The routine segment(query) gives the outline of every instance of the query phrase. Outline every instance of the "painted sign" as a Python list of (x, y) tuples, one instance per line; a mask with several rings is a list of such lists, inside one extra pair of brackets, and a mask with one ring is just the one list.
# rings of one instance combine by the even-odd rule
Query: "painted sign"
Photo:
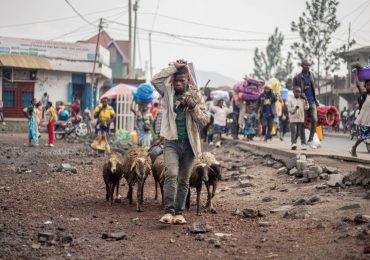
[[(38, 56), (49, 58), (64, 59), (68, 60), (81, 61), (94, 61), (96, 45), (91, 43), (76, 43), (60, 42), (44, 40), (18, 38), (0, 37), (0, 54), (16, 54)], [(103, 47), (99, 46), (98, 54), (99, 62), (109, 66), (109, 51)]]

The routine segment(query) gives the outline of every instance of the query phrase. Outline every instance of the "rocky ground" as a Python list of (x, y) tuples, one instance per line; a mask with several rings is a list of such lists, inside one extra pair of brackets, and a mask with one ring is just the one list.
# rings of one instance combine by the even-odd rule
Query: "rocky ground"
[[(112, 206), (105, 201), (105, 191), (102, 176), (102, 165), (107, 157), (95, 153), (83, 142), (58, 142), (54, 148), (24, 146), (25, 135), (0, 133), (0, 259), (31, 259), (38, 258), (61, 259), (192, 259), (206, 258), (241, 259), (370, 259), (370, 200), (369, 186), (348, 177), (351, 171), (356, 171), (356, 164), (320, 158), (307, 159), (303, 157), (297, 158), (280, 158), (264, 154), (256, 154), (245, 145), (229, 141), (219, 150), (206, 149), (214, 152), (224, 167), (223, 175), (224, 179), (220, 184), (215, 200), (217, 215), (204, 211), (201, 217), (196, 215), (193, 195), (191, 210), (186, 214), (189, 224), (184, 226), (162, 225), (157, 221), (162, 213), (160, 200), (154, 200), (154, 183), (150, 177), (145, 186), (144, 213), (137, 213), (134, 205), (129, 205), (125, 199)], [(329, 185), (338, 173), (345, 180)], [(123, 198), (127, 190), (127, 185), (123, 182), (120, 190)], [(206, 197), (205, 192), (202, 196), (203, 203)]]

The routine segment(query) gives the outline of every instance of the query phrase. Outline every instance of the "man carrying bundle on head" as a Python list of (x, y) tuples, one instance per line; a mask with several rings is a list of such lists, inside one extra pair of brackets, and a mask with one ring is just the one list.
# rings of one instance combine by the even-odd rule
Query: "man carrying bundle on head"
[(194, 158), (201, 154), (201, 144), (198, 127), (202, 127), (207, 124), (208, 119), (203, 98), (196, 88), (194, 81), (186, 61), (182, 60), (178, 60), (154, 76), (152, 80), (153, 85), (163, 98), (163, 111), (160, 135), (160, 140), (164, 142), (164, 157), (165, 169), (164, 192), (165, 215), (159, 221), (166, 224), (185, 224), (186, 221), (183, 215), (185, 207), (185, 203), (188, 192), (190, 175)]

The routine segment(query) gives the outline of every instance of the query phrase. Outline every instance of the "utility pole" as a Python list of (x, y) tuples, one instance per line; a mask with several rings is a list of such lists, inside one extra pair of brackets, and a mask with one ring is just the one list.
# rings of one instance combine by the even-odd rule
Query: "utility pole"
[(133, 53), (132, 58), (133, 56), (132, 63), (132, 67), (133, 77), (136, 78), (135, 68), (136, 54), (136, 50), (137, 26), (137, 16), (138, 4), (138, 0), (136, 0), (134, 6), (133, 5), (134, 15), (134, 25), (133, 48)]
[(151, 80), (152, 76), (152, 67), (153, 69), (152, 64), (152, 47), (151, 36), (151, 32), (149, 32), (149, 65), (150, 77)]
[(99, 49), (100, 35), (103, 27), (102, 22), (103, 24), (103, 20), (104, 19), (100, 18), (98, 34), (97, 39), (95, 53), (94, 61), (93, 65), (93, 69), (91, 77), (90, 97), (90, 108), (92, 111), (93, 107), (93, 89), (95, 86), (95, 75), (96, 61), (99, 55)]
[(131, 10), (132, 5), (132, 1), (130, 0), (128, 0), (128, 20), (129, 18), (128, 25), (129, 41), (129, 45), (128, 70), (128, 78), (131, 78), (132, 72), (132, 33), (131, 35), (132, 29), (131, 31), (132, 25), (132, 10)]
[[(352, 69), (350, 64), (348, 61), (348, 87), (350, 87), (352, 75), (351, 70), (352, 72)], [(349, 51), (350, 46), (350, 42), (351, 28), (351, 22), (349, 22), (348, 35), (347, 47), (347, 51)]]

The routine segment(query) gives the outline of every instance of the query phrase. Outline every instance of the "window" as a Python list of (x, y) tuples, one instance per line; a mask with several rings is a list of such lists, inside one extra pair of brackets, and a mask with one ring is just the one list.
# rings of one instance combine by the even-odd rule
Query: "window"
[(29, 106), (30, 103), (32, 98), (33, 98), (33, 92), (22, 92), (21, 99), (22, 108)]
[(15, 107), (15, 91), (4, 91), (3, 94), (3, 103), (4, 107)]

